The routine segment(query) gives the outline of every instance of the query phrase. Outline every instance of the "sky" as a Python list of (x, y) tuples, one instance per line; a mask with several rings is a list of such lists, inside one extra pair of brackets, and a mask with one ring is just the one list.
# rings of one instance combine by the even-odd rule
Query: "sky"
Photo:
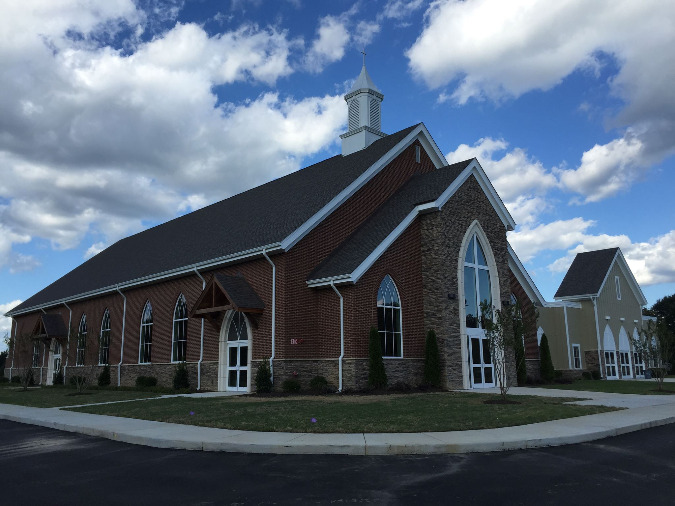
[[(518, 224), (508, 239), (547, 300), (551, 300), (576, 252), (620, 246), (650, 305), (675, 291), (675, 70), (675, 3), (658, 0), (441, 0), (317, 1), (303, 0), (24, 0), (0, 5), (0, 315), (119, 239), (340, 153), (340, 134), (346, 131), (347, 110), (343, 97), (359, 73), (365, 49), (368, 72), (383, 94), (382, 129), (388, 134), (423, 121), (449, 163), (476, 156)], [(0, 316), (0, 338), (10, 329), (10, 320)]]

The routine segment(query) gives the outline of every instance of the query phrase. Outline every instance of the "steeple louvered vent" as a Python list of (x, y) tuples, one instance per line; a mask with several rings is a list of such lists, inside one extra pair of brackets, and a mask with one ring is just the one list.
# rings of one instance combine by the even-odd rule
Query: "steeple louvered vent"
[(348, 132), (340, 136), (342, 140), (342, 155), (347, 155), (363, 149), (385, 135), (381, 130), (381, 103), (384, 97), (374, 84), (366, 69), (364, 57), (364, 64), (360, 73), (350, 91), (344, 98), (348, 105)]

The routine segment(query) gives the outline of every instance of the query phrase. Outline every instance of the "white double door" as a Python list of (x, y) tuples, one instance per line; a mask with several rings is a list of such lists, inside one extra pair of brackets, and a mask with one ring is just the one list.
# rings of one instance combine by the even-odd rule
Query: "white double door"
[(495, 386), (494, 369), (493, 359), (490, 352), (489, 342), (483, 329), (477, 328), (467, 328), (469, 359), (469, 370), (471, 385), (472, 388), (489, 388)]

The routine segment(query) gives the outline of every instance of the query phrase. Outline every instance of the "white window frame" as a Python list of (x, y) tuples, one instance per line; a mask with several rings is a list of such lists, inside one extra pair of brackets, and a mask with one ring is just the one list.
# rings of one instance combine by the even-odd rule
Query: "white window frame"
[[(174, 309), (172, 329), (172, 338), (171, 361), (173, 363), (185, 362), (187, 358), (187, 341), (188, 319), (187, 302), (185, 296), (181, 293), (176, 302)], [(179, 343), (183, 343), (184, 355), (182, 359), (176, 357), (178, 346)], [(177, 313), (179, 308), (179, 304), (183, 304), (185, 308), (184, 317), (182, 318), (177, 318)], [(176, 334), (177, 326), (177, 322), (183, 329), (182, 336)]]
[(619, 350), (619, 364), (621, 372), (621, 378), (631, 378), (632, 376), (630, 356), (630, 351), (624, 350)]
[(579, 344), (572, 344), (573, 364), (573, 368), (576, 369), (582, 369), (581, 348)]
[(78, 332), (76, 346), (76, 366), (85, 366), (86, 348), (87, 326), (86, 318), (86, 315), (87, 314), (83, 313), (79, 323)]
[(616, 352), (613, 350), (605, 350), (604, 355), (605, 353), (605, 371), (607, 379), (618, 379), (616, 356)]
[[(385, 353), (386, 345), (382, 350), (382, 357), (388, 359), (394, 359), (403, 358), (403, 343), (402, 306), (400, 294), (396, 284), (393, 279), (389, 274), (386, 274), (378, 287), (378, 295), (384, 283), (389, 279), (390, 285), (392, 286), (398, 301), (398, 306), (388, 305), (385, 301), (382, 305), (378, 299), (377, 302), (377, 313), (381, 307), (384, 311), (385, 319), (389, 312), (393, 312), (392, 321), (393, 324), (393, 318), (396, 318), (396, 310), (398, 313), (399, 327), (400, 331), (392, 331), (394, 338), (393, 346), (395, 351), (397, 339), (399, 341), (400, 353), (399, 355), (386, 355)], [(378, 313), (378, 334), (381, 340), (383, 339), (383, 333), (385, 342), (386, 342), (387, 337), (385, 328), (380, 328), (379, 315)]]
[(415, 148), (415, 159), (416, 163), (421, 163), (421, 147), (418, 145), (416, 145)]
[(40, 341), (36, 340), (33, 344), (32, 356), (32, 360), (31, 363), (33, 368), (39, 367), (39, 356), (40, 352), (39, 347), (39, 342)]
[(620, 278), (617, 274), (617, 276), (615, 276), (615, 283), (617, 299), (618, 300), (620, 301), (622, 299), (621, 294), (621, 289)]
[[(147, 300), (144, 306), (141, 315), (140, 335), (139, 342), (139, 364), (147, 364), (152, 363), (151, 350), (152, 352), (152, 334), (154, 319), (153, 320), (152, 306), (149, 300)], [(150, 314), (150, 322), (144, 322), (144, 316), (146, 312), (146, 308), (149, 308)], [(149, 358), (146, 360), (143, 358)]]
[(106, 307), (101, 322), (101, 328), (99, 338), (99, 365), (109, 365), (109, 353), (111, 333), (110, 316), (109, 309)]

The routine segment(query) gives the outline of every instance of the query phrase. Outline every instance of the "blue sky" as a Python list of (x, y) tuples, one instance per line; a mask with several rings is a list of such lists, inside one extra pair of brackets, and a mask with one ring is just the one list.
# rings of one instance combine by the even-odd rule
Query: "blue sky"
[[(675, 4), (655, 0), (445, 1), (400, 0), (311, 2), (307, 0), (138, 1), (28, 0), (0, 5), (0, 261), (0, 314), (12, 307), (122, 237), (288, 173), (340, 152), (339, 134), (346, 130), (346, 107), (342, 96), (359, 73), (365, 47), (369, 73), (385, 97), (382, 111), (383, 131), (391, 133), (422, 120), (449, 161), (477, 157), (520, 226), (508, 238), (546, 298), (550, 301), (575, 253), (620, 245), (650, 304), (675, 291), (675, 157), (675, 61), (668, 55), (675, 44)], [(9, 327), (9, 320), (0, 318), (0, 337)]]

